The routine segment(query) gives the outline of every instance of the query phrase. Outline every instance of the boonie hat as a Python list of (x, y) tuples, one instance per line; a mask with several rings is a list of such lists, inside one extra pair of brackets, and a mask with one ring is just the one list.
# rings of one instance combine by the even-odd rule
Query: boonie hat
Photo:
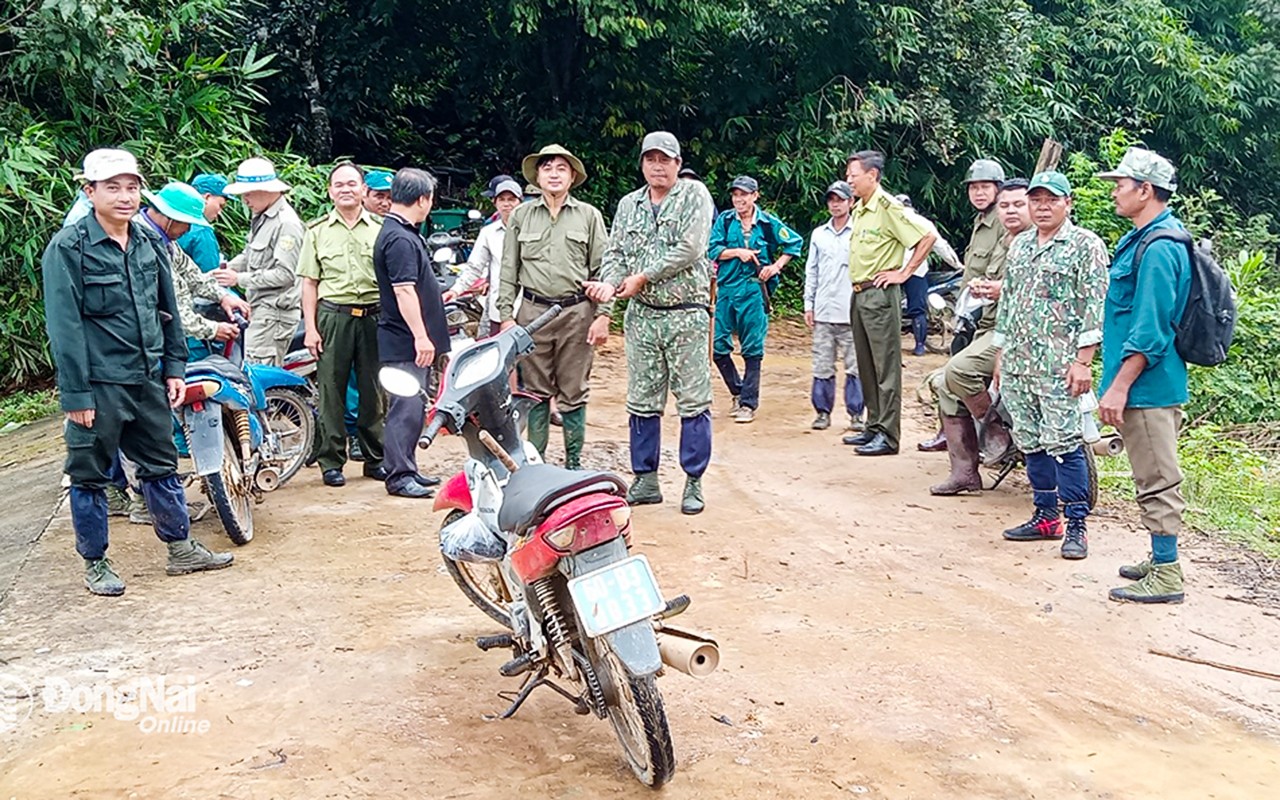
[(830, 185), (825, 192), (824, 197), (834, 194), (846, 200), (853, 198), (853, 190), (850, 184), (842, 180), (837, 180)]
[(730, 185), (730, 190), (737, 189), (748, 192), (757, 192), (759, 188), (758, 182), (752, 177), (743, 175), (735, 178)]
[(201, 227), (211, 227), (203, 216), (204, 204), (203, 196), (193, 186), (179, 182), (169, 182), (156, 193), (144, 189), (142, 193), (149, 205), (162, 214), (173, 221)]
[(655, 131), (647, 134), (643, 139), (640, 152), (641, 158), (645, 153), (656, 150), (663, 153), (671, 158), (677, 159), (681, 157), (680, 144), (674, 135), (665, 131)]
[(364, 176), (365, 183), (368, 189), (374, 191), (390, 191), (394, 175), (389, 171), (377, 169), (366, 172)]
[(254, 191), (279, 192), (288, 192), (291, 187), (279, 178), (273, 163), (264, 158), (256, 157), (244, 160), (238, 167), (232, 183), (225, 187), (224, 193), (228, 195), (240, 195)]
[(195, 190), (201, 194), (211, 194), (215, 196), (226, 198), (227, 196), (224, 191), (229, 181), (225, 175), (214, 173), (202, 173), (193, 178), (191, 185)]
[(137, 161), (134, 155), (123, 149), (102, 148), (92, 151), (85, 156), (82, 171), (76, 174), (76, 179), (91, 182), (106, 180), (121, 175), (132, 175), (143, 180)]
[(581, 161), (568, 150), (559, 144), (552, 144), (544, 147), (537, 152), (524, 157), (522, 164), (522, 174), (529, 183), (537, 185), (537, 164), (543, 158), (555, 156), (563, 157), (569, 162), (575, 173), (575, 178), (570, 188), (576, 188), (586, 181), (587, 176), (585, 169)]
[(1043, 188), (1060, 197), (1070, 196), (1072, 191), (1069, 181), (1065, 175), (1056, 171), (1048, 171), (1035, 174), (1031, 180), (1027, 190), (1029, 194), (1036, 189)]
[(1176, 171), (1171, 162), (1153, 151), (1134, 147), (1127, 150), (1120, 163), (1114, 170), (1102, 172), (1095, 176), (1101, 179), (1112, 180), (1128, 178), (1141, 182), (1148, 182), (1157, 187), (1170, 191), (1176, 191), (1177, 186)]

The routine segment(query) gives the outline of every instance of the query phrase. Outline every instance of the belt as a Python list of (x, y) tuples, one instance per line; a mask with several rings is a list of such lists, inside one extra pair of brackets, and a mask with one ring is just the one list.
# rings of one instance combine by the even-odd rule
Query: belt
[(698, 303), (680, 303), (672, 305), (657, 305), (635, 298), (635, 302), (645, 307), (656, 310), (663, 311), (695, 310), (700, 310), (706, 313), (710, 313), (710, 308), (706, 305)]
[(861, 282), (857, 282), (852, 285), (852, 289), (854, 293), (860, 293), (868, 289), (875, 288), (874, 281), (863, 281)]
[(346, 314), (354, 317), (377, 316), (380, 314), (380, 303), (364, 304), (340, 304), (321, 299), (319, 302), (319, 307), (326, 310)]
[(547, 306), (558, 305), (566, 308), (588, 300), (589, 299), (584, 293), (577, 293), (559, 298), (550, 298), (539, 295), (527, 289), (522, 289), (522, 295), (525, 299), (538, 304)]

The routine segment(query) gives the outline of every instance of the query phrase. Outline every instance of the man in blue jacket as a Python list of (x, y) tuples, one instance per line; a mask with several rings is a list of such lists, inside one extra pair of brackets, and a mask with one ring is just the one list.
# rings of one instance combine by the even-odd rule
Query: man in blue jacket
[(1140, 242), (1155, 230), (1184, 228), (1167, 207), (1177, 184), (1173, 164), (1152, 151), (1131, 147), (1115, 170), (1097, 176), (1117, 182), (1112, 194), (1117, 214), (1132, 221), (1134, 228), (1119, 241), (1110, 270), (1110, 283), (1105, 305), (1101, 415), (1102, 421), (1121, 429), (1128, 452), (1144, 526), (1150, 531), (1151, 556), (1142, 563), (1120, 567), (1119, 574), (1135, 583), (1109, 591), (1111, 600), (1145, 603), (1178, 603), (1184, 599), (1183, 574), (1177, 556), (1177, 540), (1185, 504), (1179, 489), (1182, 477), (1177, 458), (1177, 436), (1182, 417), (1181, 407), (1188, 399), (1187, 367), (1174, 345), (1176, 328), (1185, 310), (1191, 282), (1190, 254), (1185, 244), (1165, 239), (1150, 242), (1139, 265), (1134, 259)]

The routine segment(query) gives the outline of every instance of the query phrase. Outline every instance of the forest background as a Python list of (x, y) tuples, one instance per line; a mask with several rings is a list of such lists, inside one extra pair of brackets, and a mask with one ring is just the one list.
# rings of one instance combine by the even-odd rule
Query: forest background
[[(1200, 523), (1231, 530), (1272, 554), (1280, 554), (1280, 494), (1273, 451), (1280, 448), (1280, 275), (1277, 271), (1280, 151), (1280, 4), (1275, 0), (721, 0), (474, 0), (0, 0), (0, 358), (0, 423), (47, 411), (50, 368), (40, 292), (39, 256), (73, 197), (75, 168), (95, 146), (124, 146), (138, 155), (153, 184), (203, 171), (232, 172), (241, 158), (266, 152), (295, 186), (294, 203), (306, 218), (323, 209), (325, 167), (341, 157), (388, 167), (423, 165), (442, 178), (441, 204), (474, 205), (491, 174), (517, 171), (520, 157), (541, 144), (560, 141), (584, 159), (591, 177), (580, 193), (609, 215), (620, 196), (640, 183), (635, 150), (645, 130), (671, 129), (723, 208), (729, 179), (744, 172), (761, 179), (763, 204), (804, 232), (823, 218), (822, 192), (854, 150), (875, 147), (888, 153), (887, 186), (908, 194), (957, 246), (966, 242), (971, 216), (960, 181), (973, 157), (995, 157), (1011, 175), (1030, 172), (1046, 136), (1066, 146), (1065, 168), (1077, 187), (1077, 220), (1113, 243), (1128, 226), (1112, 214), (1107, 185), (1090, 179), (1100, 165), (1114, 165), (1127, 145), (1140, 142), (1170, 157), (1181, 169), (1177, 210), (1197, 235), (1211, 237), (1239, 292), (1242, 316), (1231, 360), (1221, 368), (1195, 371), (1183, 454)], [(233, 203), (217, 225), (225, 246), (234, 253), (248, 226), (243, 207)], [(779, 293), (780, 314), (799, 307), (799, 270), (790, 270)], [(1123, 468), (1108, 483), (1124, 492)]]

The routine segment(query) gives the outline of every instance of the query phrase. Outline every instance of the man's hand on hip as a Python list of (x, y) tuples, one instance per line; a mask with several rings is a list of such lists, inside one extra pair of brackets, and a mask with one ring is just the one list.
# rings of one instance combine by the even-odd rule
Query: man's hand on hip
[(873, 279), (873, 285), (879, 288), (884, 288), (891, 285), (899, 285), (905, 282), (911, 275), (900, 270), (879, 272)]

